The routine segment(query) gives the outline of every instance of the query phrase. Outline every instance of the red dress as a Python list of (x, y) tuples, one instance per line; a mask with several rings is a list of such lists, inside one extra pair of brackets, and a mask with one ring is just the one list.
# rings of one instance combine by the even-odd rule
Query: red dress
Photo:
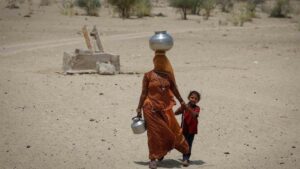
[(183, 114), (182, 115), (182, 123), (181, 123), (183, 130), (184, 133), (189, 134), (197, 134), (198, 132), (197, 127), (198, 129), (198, 118), (197, 118), (200, 112), (200, 107), (196, 105), (194, 107), (190, 107), (193, 111), (194, 112), (198, 114), (197, 117), (193, 117), (192, 112), (187, 111), (189, 110), (184, 110)]

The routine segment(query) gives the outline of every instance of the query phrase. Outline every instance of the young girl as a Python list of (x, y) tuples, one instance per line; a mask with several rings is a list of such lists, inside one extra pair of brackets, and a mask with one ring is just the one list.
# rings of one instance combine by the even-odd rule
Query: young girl
[(200, 93), (196, 91), (191, 91), (188, 96), (188, 100), (189, 100), (188, 104), (186, 106), (182, 106), (175, 111), (175, 115), (183, 114), (182, 115), (182, 121), (181, 126), (183, 130), (183, 134), (185, 138), (189, 145), (189, 153), (184, 155), (183, 156), (183, 166), (188, 166), (190, 161), (189, 160), (189, 159), (191, 155), (192, 144), (194, 139), (195, 134), (197, 134), (198, 118), (200, 111), (200, 107), (196, 104), (200, 101), (201, 97)]

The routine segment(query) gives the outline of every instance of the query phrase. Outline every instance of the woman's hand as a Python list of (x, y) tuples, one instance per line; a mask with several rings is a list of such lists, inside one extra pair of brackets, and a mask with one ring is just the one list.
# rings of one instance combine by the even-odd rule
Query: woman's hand
[(181, 103), (180, 101), (181, 107), (182, 109), (186, 109), (187, 107), (186, 103), (183, 101)]
[(137, 114), (137, 117), (141, 118), (142, 117), (142, 113), (141, 108), (137, 108), (136, 110)]

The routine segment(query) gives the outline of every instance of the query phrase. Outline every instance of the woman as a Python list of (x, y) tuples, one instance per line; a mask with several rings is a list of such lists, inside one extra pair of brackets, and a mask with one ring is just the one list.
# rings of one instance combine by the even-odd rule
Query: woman
[(154, 69), (149, 72), (145, 73), (143, 80), (143, 85), (139, 103), (137, 110), (137, 116), (141, 117), (141, 111), (143, 108), (143, 113), (147, 128), (148, 143), (149, 153), (149, 157), (150, 161), (149, 166), (152, 169), (157, 169), (157, 164), (156, 160), (162, 160), (167, 153), (174, 148), (184, 154), (189, 154), (189, 147), (182, 133), (182, 131), (177, 121), (173, 112), (172, 107), (176, 104), (173, 98), (175, 94), (175, 96), (183, 107), (186, 106), (178, 91), (175, 80), (172, 67), (164, 51), (156, 51), (155, 56), (153, 60), (154, 65)]

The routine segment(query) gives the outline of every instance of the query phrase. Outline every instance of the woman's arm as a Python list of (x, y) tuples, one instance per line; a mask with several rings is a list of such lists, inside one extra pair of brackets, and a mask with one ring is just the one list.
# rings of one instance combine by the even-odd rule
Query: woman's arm
[(183, 113), (183, 109), (184, 108), (180, 107), (175, 111), (175, 115), (178, 115)]
[(174, 81), (170, 78), (169, 82), (170, 80), (170, 87), (173, 93), (177, 99), (180, 103), (182, 108), (186, 108), (187, 107), (178, 90), (177, 86)]
[(139, 103), (137, 109), (136, 108), (137, 116), (140, 117), (142, 116), (141, 111), (142, 107), (147, 96), (148, 90), (148, 82), (149, 84), (148, 79), (146, 76), (146, 74), (145, 74), (143, 79), (142, 90), (140, 97)]

